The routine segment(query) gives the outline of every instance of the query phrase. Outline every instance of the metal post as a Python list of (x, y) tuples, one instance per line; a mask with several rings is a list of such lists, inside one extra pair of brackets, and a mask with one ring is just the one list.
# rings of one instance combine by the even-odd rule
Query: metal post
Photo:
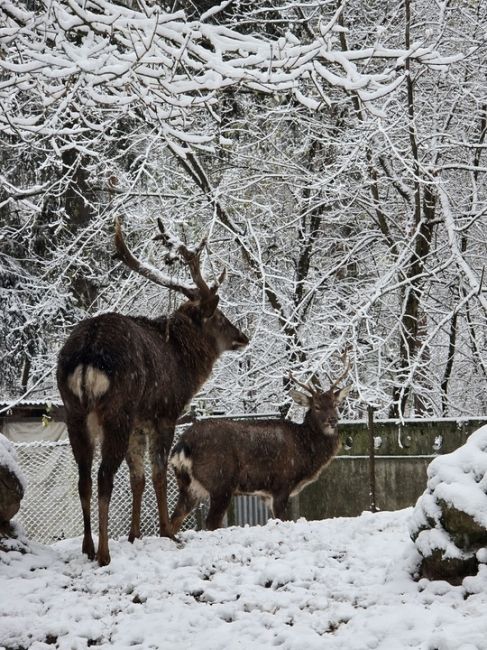
[(376, 499), (376, 489), (375, 466), (375, 457), (374, 422), (374, 407), (370, 405), (367, 406), (368, 418), (368, 428), (369, 450), (369, 488), (370, 508), (371, 512), (377, 512)]

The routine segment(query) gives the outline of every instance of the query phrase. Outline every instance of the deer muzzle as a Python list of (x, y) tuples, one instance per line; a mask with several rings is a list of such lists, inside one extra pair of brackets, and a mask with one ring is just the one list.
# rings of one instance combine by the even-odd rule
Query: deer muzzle
[(245, 334), (241, 333), (240, 333), (238, 337), (233, 341), (232, 347), (231, 349), (235, 351), (245, 347), (249, 344), (249, 339)]

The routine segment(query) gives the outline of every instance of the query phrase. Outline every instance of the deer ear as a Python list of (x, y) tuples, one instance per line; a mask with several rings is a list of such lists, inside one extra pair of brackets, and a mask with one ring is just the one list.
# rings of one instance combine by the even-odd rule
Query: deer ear
[(348, 395), (352, 388), (352, 384), (348, 386), (343, 388), (335, 392), (334, 396), (335, 400), (337, 403), (337, 405), (341, 405), (341, 404), (345, 399)]
[(208, 319), (212, 317), (216, 310), (219, 303), (219, 296), (216, 294), (210, 294), (209, 296), (205, 296), (200, 302), (199, 308), (201, 315), (202, 319)]
[(290, 390), (290, 394), (292, 398), (298, 405), (306, 407), (309, 407), (311, 403), (311, 398), (306, 395), (305, 394), (300, 392), (293, 389), (294, 390)]

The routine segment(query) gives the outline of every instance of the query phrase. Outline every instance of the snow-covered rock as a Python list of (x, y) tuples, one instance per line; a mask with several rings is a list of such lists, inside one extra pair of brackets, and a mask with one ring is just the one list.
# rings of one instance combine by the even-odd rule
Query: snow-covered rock
[(26, 485), (25, 480), (16, 460), (15, 450), (13, 446), (6, 437), (0, 434), (0, 551), (21, 550), (25, 548), (25, 541), (22, 529), (17, 525), (11, 522), (12, 518), (17, 514), (24, 494)]
[(421, 557), (420, 574), (431, 579), (445, 579), (455, 584), (460, 584), (465, 576), (476, 574), (479, 562), (483, 561), (487, 544), (487, 424), (474, 432), (463, 446), (451, 453), (435, 458), (429, 466), (427, 488), (416, 504), (410, 522), (410, 534)]

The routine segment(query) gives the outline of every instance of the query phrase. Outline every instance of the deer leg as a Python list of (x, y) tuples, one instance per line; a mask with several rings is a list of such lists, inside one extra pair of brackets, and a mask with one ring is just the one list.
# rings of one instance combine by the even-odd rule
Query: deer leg
[(170, 520), (172, 531), (174, 535), (179, 531), (185, 519), (194, 507), (198, 501), (190, 489), (191, 480), (189, 476), (186, 472), (177, 472), (176, 476), (179, 487), (179, 493), (178, 500)]
[(222, 527), (223, 519), (231, 501), (232, 494), (231, 490), (226, 492), (214, 493), (210, 495), (210, 506), (208, 514), (206, 518), (206, 529), (211, 531), (216, 529)]
[(146, 441), (145, 432), (141, 429), (135, 429), (130, 438), (126, 460), (129, 468), (132, 497), (132, 502), (131, 525), (128, 539), (131, 543), (137, 538), (141, 538), (140, 521), (142, 498), (145, 485), (144, 457), (145, 455)]
[(159, 421), (156, 430), (150, 432), (149, 437), (150, 443), (149, 450), (152, 467), (152, 480), (157, 502), (159, 521), (159, 533), (161, 537), (168, 537), (174, 540), (174, 537), (169, 519), (167, 499), (167, 474), (168, 458), (174, 435), (174, 424), (163, 421)]
[(272, 504), (272, 511), (274, 518), (280, 519), (284, 521), (288, 519), (286, 512), (287, 504), (288, 506), (289, 494), (287, 493), (281, 494), (273, 495)]
[(91, 530), (91, 507), (92, 485), (91, 473), (94, 449), (93, 444), (87, 429), (85, 418), (81, 417), (76, 419), (68, 417), (67, 422), (68, 433), (74, 457), (78, 467), (78, 489), (81, 505), (83, 517), (84, 532), (82, 546), (82, 553), (86, 554), (90, 560), (94, 560), (95, 554), (94, 545)]
[(103, 439), (102, 448), (102, 459), (98, 473), (98, 502), (99, 524), (99, 534), (97, 558), (99, 566), (104, 566), (110, 563), (110, 557), (108, 543), (108, 517), (114, 477), (124, 458), (128, 447), (129, 431), (125, 432), (123, 428), (121, 427), (115, 430), (106, 431)]
[(86, 462), (82, 462), (78, 464), (79, 475), (78, 488), (82, 508), (84, 531), (82, 546), (82, 553), (87, 555), (90, 560), (95, 559), (95, 553), (94, 544), (91, 531), (91, 508), (92, 486), (91, 470), (92, 470), (93, 451), (91, 450), (91, 457)]

